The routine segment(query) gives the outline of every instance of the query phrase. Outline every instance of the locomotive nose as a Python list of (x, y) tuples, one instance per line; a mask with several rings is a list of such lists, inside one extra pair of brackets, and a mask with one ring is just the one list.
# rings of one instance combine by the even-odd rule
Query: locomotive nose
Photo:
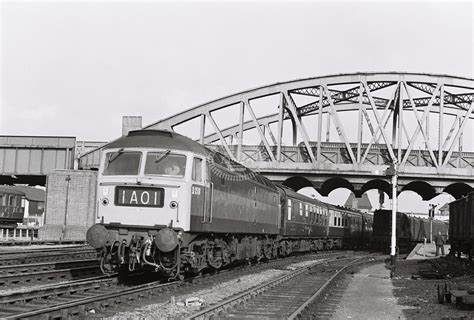
[(93, 247), (97, 249), (102, 247), (105, 246), (110, 239), (110, 235), (108, 231), (104, 226), (99, 224), (94, 225), (88, 229), (86, 237), (87, 243)]
[(157, 234), (155, 238), (155, 243), (159, 250), (163, 252), (170, 252), (175, 249), (178, 244), (178, 237), (176, 233), (176, 232), (171, 229), (167, 228), (163, 229), (161, 229)]

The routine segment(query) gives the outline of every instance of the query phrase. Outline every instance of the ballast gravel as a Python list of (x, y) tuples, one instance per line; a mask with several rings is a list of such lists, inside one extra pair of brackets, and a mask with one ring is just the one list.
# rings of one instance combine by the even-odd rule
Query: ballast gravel
[[(175, 303), (167, 302), (147, 305), (136, 309), (130, 312), (121, 312), (107, 319), (110, 320), (133, 319), (170, 319), (168, 318), (180, 319), (192, 314), (200, 309), (209, 305), (217, 303), (232, 296), (276, 278), (285, 274), (289, 273), (293, 270), (313, 264), (315, 260), (292, 264), (284, 269), (271, 269), (263, 271), (259, 273), (242, 276), (238, 278), (215, 285), (211, 288), (197, 291), (192, 293), (175, 297)], [(183, 303), (190, 298), (196, 298), (203, 302), (203, 305), (194, 307), (178, 305)], [(318, 261), (322, 261), (320, 258)]]

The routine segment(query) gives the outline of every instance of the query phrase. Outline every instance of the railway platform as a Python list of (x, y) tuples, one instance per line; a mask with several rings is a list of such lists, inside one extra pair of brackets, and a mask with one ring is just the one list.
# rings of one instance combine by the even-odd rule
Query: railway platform
[(405, 319), (402, 309), (406, 308), (397, 304), (397, 300), (393, 294), (394, 287), (390, 278), (390, 271), (385, 266), (383, 262), (366, 267), (354, 274), (348, 286), (343, 295), (336, 312), (332, 315), (331, 320), (345, 320), (350, 319), (354, 320), (361, 319), (367, 320), (384, 319)]
[[(416, 246), (411, 252), (406, 259), (408, 260), (412, 260), (429, 259), (437, 258), (436, 253), (436, 247), (434, 243), (430, 243), (422, 244), (424, 243), (420, 243), (416, 245)], [(444, 247), (444, 251), (445, 255), (449, 254), (450, 249), (450, 245), (445, 243)]]

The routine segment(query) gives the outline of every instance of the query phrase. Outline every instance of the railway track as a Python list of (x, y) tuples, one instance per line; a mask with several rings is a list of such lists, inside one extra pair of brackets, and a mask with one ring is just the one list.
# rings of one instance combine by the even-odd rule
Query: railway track
[(88, 278), (101, 275), (101, 272), (97, 260), (93, 259), (88, 259), (86, 260), (77, 260), (31, 264), (0, 266), (0, 289), (10, 289), (19, 286), (40, 285), (46, 283), (74, 280)]
[(49, 262), (55, 262), (77, 260), (94, 259), (98, 256), (96, 250), (88, 246), (79, 246), (81, 247), (51, 248), (46, 248), (40, 249), (8, 251), (0, 252), (0, 266), (16, 265)]
[[(104, 312), (108, 309), (114, 311), (122, 305), (137, 305), (137, 300), (150, 299), (156, 300), (156, 296), (161, 296), (163, 292), (177, 290), (175, 289), (202, 281), (208, 276), (198, 276), (184, 281), (177, 281), (163, 284), (162, 280), (138, 285), (123, 285), (115, 278), (98, 278), (91, 281), (78, 281), (48, 288), (43, 287), (39, 289), (14, 293), (8, 295), (0, 296), (0, 317), (7, 319), (45, 317), (58, 319), (87, 314), (91, 310)], [(222, 277), (234, 277), (240, 273), (248, 273), (248, 266), (240, 270), (229, 269), (211, 276), (212, 281)], [(270, 268), (282, 263), (285, 259), (270, 261), (266, 267)], [(342, 254), (337, 252), (319, 254), (318, 258), (324, 258)], [(259, 267), (264, 268), (265, 264)]]
[(333, 280), (347, 268), (365, 259), (368, 256), (357, 256), (338, 259), (333, 259), (322, 262), (316, 262), (310, 266), (301, 267), (290, 273), (244, 292), (198, 312), (186, 319), (230, 318), (238, 319), (249, 318), (281, 319), (282, 318), (295, 319), (299, 318), (302, 314), (315, 300)]

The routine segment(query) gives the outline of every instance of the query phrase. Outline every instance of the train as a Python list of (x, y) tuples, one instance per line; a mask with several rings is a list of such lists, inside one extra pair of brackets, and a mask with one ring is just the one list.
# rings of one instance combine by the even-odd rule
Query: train
[(22, 191), (17, 190), (13, 187), (9, 186), (0, 186), (0, 228), (16, 228), (17, 224), (23, 222), (24, 212), (24, 205), (23, 203), (25, 195)]
[[(411, 216), (409, 214), (401, 212), (396, 212), (396, 227), (397, 247), (401, 250), (411, 250), (416, 243), (423, 242), (430, 239), (430, 227), (433, 238), (440, 231), (442, 236), (446, 238), (448, 235), (448, 224), (445, 222), (437, 220), (432, 220)], [(371, 249), (387, 250), (390, 248), (391, 238), (391, 232), (392, 210), (379, 209), (374, 212), (373, 227), (373, 232), (371, 240)]]
[(472, 256), (474, 255), (474, 191), (469, 193), (461, 198), (454, 201), (449, 204), (449, 232), (451, 247), (450, 254), (454, 254), (459, 257), (463, 254), (467, 255), (469, 260), (472, 260)]
[(103, 272), (144, 270), (162, 273), (172, 279), (181, 278), (189, 274), (197, 274), (206, 269), (216, 270), (238, 261), (256, 261), (284, 256), (297, 252), (315, 251), (346, 247), (363, 248), (368, 246), (372, 229), (372, 216), (358, 211), (331, 205), (302, 195), (288, 188), (274, 183), (223, 154), (172, 131), (162, 130), (135, 130), (103, 147), (98, 175), (96, 223), (87, 230), (87, 242), (98, 251), (100, 263)]

